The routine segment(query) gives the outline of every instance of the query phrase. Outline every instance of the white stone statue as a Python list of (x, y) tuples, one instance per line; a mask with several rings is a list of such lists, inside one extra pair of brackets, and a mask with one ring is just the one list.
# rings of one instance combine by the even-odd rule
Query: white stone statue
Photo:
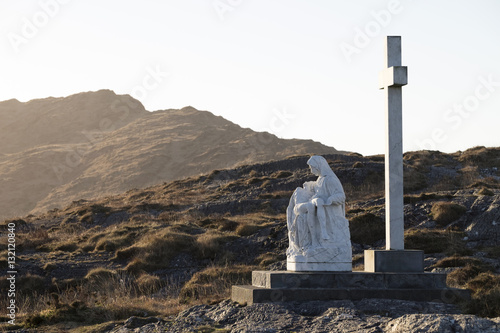
[(345, 195), (341, 183), (322, 156), (312, 156), (307, 163), (310, 167), (312, 173), (319, 177), (315, 182), (308, 182), (294, 191), (287, 209), (287, 221), (289, 240), (289, 247), (287, 251), (287, 270), (294, 271), (352, 271), (352, 255), (348, 220), (345, 217)]

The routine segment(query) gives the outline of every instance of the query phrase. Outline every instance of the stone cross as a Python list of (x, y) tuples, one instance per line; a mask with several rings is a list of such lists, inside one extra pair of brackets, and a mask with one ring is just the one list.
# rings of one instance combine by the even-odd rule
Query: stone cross
[(386, 250), (403, 250), (404, 246), (403, 173), (402, 121), (402, 86), (407, 85), (407, 66), (401, 66), (401, 36), (387, 36), (385, 47), (385, 57), (384, 62), (386, 67), (380, 74), (380, 89), (385, 89), (386, 111), (386, 140), (385, 163), (386, 237)]

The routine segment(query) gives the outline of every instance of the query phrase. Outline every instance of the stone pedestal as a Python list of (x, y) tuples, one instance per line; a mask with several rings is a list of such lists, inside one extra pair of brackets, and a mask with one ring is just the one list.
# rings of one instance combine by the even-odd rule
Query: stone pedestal
[(302, 301), (327, 300), (360, 300), (366, 298), (377, 298), (422, 301), (432, 301), (450, 303), (469, 298), (469, 291), (446, 287), (446, 274), (436, 273), (379, 273), (357, 272), (300, 272), (278, 271), (253, 271), (252, 276), (252, 285), (232, 286), (232, 300), (242, 304), (249, 304), (267, 302)]
[(364, 250), (364, 264), (366, 272), (424, 272), (424, 252), (420, 250)]
[(342, 272), (348, 272), (352, 271), (352, 262), (315, 262), (310, 259), (303, 257), (302, 258), (298, 257), (293, 260), (287, 260), (287, 271), (303, 272), (318, 271), (324, 272), (326, 271), (331, 272), (335, 271)]

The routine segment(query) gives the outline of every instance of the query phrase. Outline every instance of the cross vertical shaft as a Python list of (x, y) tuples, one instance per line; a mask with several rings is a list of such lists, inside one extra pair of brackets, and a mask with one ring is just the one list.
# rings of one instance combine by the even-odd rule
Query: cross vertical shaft
[(402, 86), (407, 84), (407, 68), (401, 65), (401, 36), (387, 36), (385, 48), (385, 63), (386, 67), (381, 73), (381, 81), (380, 88), (385, 90), (386, 110), (386, 141), (385, 164), (386, 222), (386, 250), (404, 250), (404, 224), (403, 181), (403, 157), (402, 134)]

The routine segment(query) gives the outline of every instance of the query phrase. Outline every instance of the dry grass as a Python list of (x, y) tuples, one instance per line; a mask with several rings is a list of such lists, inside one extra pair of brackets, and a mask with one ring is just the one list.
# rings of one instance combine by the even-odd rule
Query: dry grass
[(201, 301), (205, 303), (213, 303), (229, 297), (231, 286), (239, 284), (251, 284), (251, 272), (256, 269), (256, 267), (239, 265), (238, 266), (218, 267), (210, 267), (194, 274), (192, 278), (182, 287), (179, 297), (181, 301), (189, 303), (197, 301)]
[(140, 293), (145, 295), (152, 294), (158, 292), (162, 286), (162, 283), (159, 277), (157, 276), (147, 274), (143, 274), (135, 281), (137, 286)]
[(485, 187), (482, 187), (477, 193), (477, 195), (486, 196), (493, 196), (494, 194), (495, 193), (491, 190)]
[(117, 275), (117, 272), (103, 267), (98, 267), (90, 270), (85, 277), (85, 279), (93, 283), (100, 283), (101, 281), (105, 281), (109, 280), (113, 278)]
[[(105, 268), (97, 268), (89, 271), (85, 279), (79, 282), (72, 281), (64, 286), (59, 284), (57, 293), (51, 293), (43, 279), (36, 276), (28, 276), (18, 280), (18, 294), (16, 298), (18, 307), (17, 320), (26, 328), (32, 328), (44, 326), (45, 330), (52, 331), (51, 327), (55, 328), (60, 323), (72, 323), (73, 327), (93, 325), (104, 322), (121, 321), (132, 316), (144, 317), (157, 315), (166, 316), (175, 314), (187, 307), (179, 303), (177, 296), (180, 291), (180, 284), (173, 281), (161, 281), (157, 276), (147, 275), (141, 275), (136, 279), (129, 275), (109, 270)], [(158, 290), (163, 289), (162, 298), (152, 297)], [(7, 298), (1, 298), (0, 306), (6, 307)]]
[(482, 251), (486, 252), (487, 257), (492, 258), (496, 258), (494, 259), (500, 258), (500, 246), (493, 246), (495, 247), (491, 247), (483, 248)]
[(349, 225), (351, 236), (351, 241), (355, 243), (362, 244), (372, 244), (379, 240), (384, 239), (385, 235), (385, 224), (382, 218), (371, 213), (366, 213), (354, 217), (350, 219)]
[(353, 255), (352, 263), (353, 267), (353, 271), (363, 271), (364, 269), (364, 253), (361, 253)]
[(422, 201), (433, 200), (446, 199), (450, 199), (454, 197), (451, 195), (445, 195), (434, 193), (421, 193), (417, 195), (405, 195), (404, 198), (404, 204), (414, 204)]
[(465, 247), (465, 241), (462, 240), (465, 236), (465, 233), (451, 230), (430, 230), (410, 229), (405, 232), (405, 247), (407, 248), (423, 250), (426, 254), (435, 253), (445, 253), (449, 255), (468, 255), (472, 252)]
[(404, 192), (408, 193), (409, 192), (419, 191), (425, 189), (428, 185), (427, 175), (418, 168), (413, 167), (409, 167), (404, 174)]
[(254, 224), (246, 223), (245, 224), (241, 224), (237, 227), (235, 231), (237, 235), (242, 236), (248, 236), (252, 235), (256, 233), (261, 229), (264, 227), (262, 226)]
[(473, 259), (471, 260), (462, 260), (461, 264), (465, 263), (465, 266), (458, 269), (449, 274), (447, 278), (447, 284), (453, 287), (466, 288), (471, 291), (471, 300), (465, 303), (464, 306), (467, 312), (485, 317), (496, 317), (500, 316), (500, 276), (492, 271), (492, 267), (482, 262)]
[(196, 223), (202, 227), (209, 229), (215, 229), (221, 231), (234, 231), (237, 227), (239, 225), (238, 222), (229, 219), (219, 214), (220, 215), (212, 215), (202, 219), (198, 220)]
[(497, 167), (500, 163), (500, 148), (487, 148), (483, 146), (479, 146), (467, 150), (459, 154), (458, 159), (461, 163), (478, 166), (483, 168), (492, 167)]
[(467, 310), (471, 313), (487, 317), (500, 317), (500, 276), (490, 273), (480, 273), (479, 275), (467, 283), (467, 288), (472, 291), (472, 299), (467, 305)]
[(226, 235), (216, 231), (209, 231), (205, 233), (198, 236), (194, 244), (197, 253), (200, 258), (206, 258), (215, 259), (217, 255), (221, 253), (222, 244), (223, 245), (229, 241), (234, 238), (234, 236)]
[(135, 246), (137, 250), (136, 256), (141, 258), (150, 265), (154, 267), (166, 267), (172, 257), (182, 251), (190, 251), (193, 247), (194, 237), (186, 233), (174, 231), (169, 228), (157, 233), (145, 235)]
[(279, 256), (276, 254), (271, 252), (267, 252), (258, 256), (255, 260), (259, 267), (264, 268), (265, 268), (270, 265), (279, 261), (280, 261), (280, 256)]
[(484, 267), (486, 270), (487, 268), (492, 269), (488, 265), (479, 259), (471, 257), (453, 256), (449, 257), (447, 257), (440, 260), (435, 264), (431, 266), (432, 268), (437, 267), (462, 267), (468, 265), (472, 265)]
[(99, 237), (99, 239), (95, 245), (95, 250), (100, 251), (112, 252), (124, 247), (130, 244), (137, 238), (137, 234), (128, 230), (124, 230), (119, 232), (115, 231), (109, 234), (101, 235), (106, 237)]
[(273, 178), (279, 179), (283, 178), (287, 178), (293, 176), (293, 173), (289, 171), (281, 170), (273, 173), (270, 177)]
[(376, 172), (372, 171), (368, 173), (368, 174), (360, 185), (355, 185), (349, 182), (342, 183), (346, 197), (346, 202), (354, 202), (374, 199), (379, 198), (384, 196), (384, 176), (383, 172)]
[(437, 166), (448, 166), (453, 165), (453, 160), (446, 154), (438, 151), (420, 150), (422, 151), (408, 152), (404, 154), (404, 159), (405, 163), (414, 167), (418, 170), (423, 171), (428, 169), (428, 167), (432, 165)]
[(268, 193), (263, 193), (259, 194), (259, 199), (275, 199), (290, 198), (293, 193), (293, 191), (286, 191), (280, 190), (282, 191), (276, 191)]
[(55, 239), (50, 236), (47, 230), (40, 228), (36, 228), (25, 233), (18, 234), (18, 243), (16, 244), (20, 249), (24, 251), (24, 250), (37, 249), (49, 243)]
[(431, 216), (436, 222), (440, 226), (445, 226), (450, 223), (455, 221), (465, 214), (466, 210), (467, 210), (464, 206), (454, 203), (441, 201), (434, 203), (431, 209)]

